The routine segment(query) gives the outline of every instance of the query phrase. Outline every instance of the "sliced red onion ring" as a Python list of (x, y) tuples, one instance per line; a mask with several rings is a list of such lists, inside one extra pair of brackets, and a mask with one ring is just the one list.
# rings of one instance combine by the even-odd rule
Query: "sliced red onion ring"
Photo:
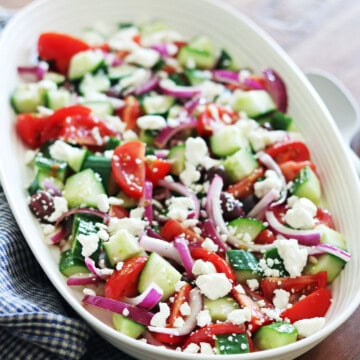
[(163, 150), (155, 150), (154, 153), (155, 156), (160, 159), (166, 159), (169, 153), (169, 150), (165, 149), (161, 149)]
[(286, 112), (288, 104), (287, 93), (286, 85), (278, 74), (272, 69), (264, 69), (263, 73), (265, 81), (265, 87), (273, 99), (279, 111)]
[(145, 183), (144, 190), (144, 214), (145, 218), (149, 221), (150, 225), (152, 225), (153, 219), (153, 210), (152, 201), (153, 185), (150, 181), (146, 181)]
[(85, 264), (89, 271), (100, 279), (105, 280), (110, 276), (113, 271), (113, 269), (106, 268), (102, 269), (96, 267), (95, 261), (91, 258), (89, 257), (85, 257)]
[(97, 283), (99, 280), (99, 278), (93, 274), (81, 274), (77, 275), (74, 275), (70, 276), (67, 280), (67, 285), (70, 286), (80, 286), (92, 284)]
[(182, 265), (182, 260), (177, 250), (173, 244), (169, 242), (148, 236), (144, 235), (140, 238), (139, 244), (143, 249), (149, 252), (155, 252), (164, 257), (169, 258), (173, 260), (179, 264)]
[(247, 215), (247, 217), (259, 219), (257, 220), (263, 220), (266, 211), (273, 202), (274, 200), (278, 198), (279, 194), (279, 192), (275, 189), (271, 189), (252, 209)]
[(229, 248), (226, 243), (222, 240), (218, 234), (215, 226), (213, 221), (209, 219), (207, 219), (203, 224), (203, 228), (207, 235), (215, 244), (219, 246), (219, 249), (223, 251), (224, 252), (226, 252)]
[(19, 75), (25, 80), (32, 81), (37, 81), (42, 80), (47, 72), (49, 67), (47, 63), (45, 62), (40, 62), (39, 64), (32, 66), (18, 66), (17, 70)]
[(200, 103), (200, 97), (196, 97), (196, 98), (190, 100), (186, 102), (183, 106), (184, 108), (190, 116), (192, 116), (194, 112)]
[(192, 218), (198, 219), (199, 218), (200, 210), (200, 202), (195, 193), (190, 190), (185, 186), (180, 183), (175, 182), (171, 182), (164, 180), (160, 180), (158, 184), (158, 185), (163, 187), (171, 191), (173, 191), (183, 195), (192, 199), (194, 203), (194, 214)]
[(140, 95), (144, 94), (153, 90), (157, 87), (160, 80), (161, 79), (157, 76), (153, 76), (155, 77), (152, 77), (136, 88), (134, 92), (135, 95)]
[(176, 127), (172, 127), (168, 126), (162, 129), (156, 137), (155, 140), (155, 145), (161, 149), (165, 147), (169, 140), (173, 137), (178, 133), (184, 130), (195, 128), (196, 128), (197, 124), (197, 120), (193, 118), (190, 118), (182, 122)]
[(118, 314), (128, 317), (133, 320), (146, 326), (150, 325), (150, 322), (154, 314), (145, 310), (132, 305), (127, 304), (123, 302), (99, 296), (85, 295), (83, 299), (83, 303), (95, 306)]
[(61, 197), (62, 195), (61, 191), (60, 190), (54, 183), (50, 178), (45, 178), (41, 183), (42, 187), (52, 195)]
[(212, 79), (218, 82), (219, 82), (238, 85), (240, 83), (239, 78), (239, 72), (231, 71), (232, 70), (218, 69), (214, 69), (216, 70), (212, 70)]
[(263, 90), (264, 88), (264, 86), (262, 84), (255, 80), (250, 77), (243, 79), (243, 85), (247, 88), (253, 90)]
[(150, 284), (143, 293), (136, 297), (130, 298), (127, 297), (123, 300), (131, 305), (138, 306), (147, 310), (151, 310), (153, 308), (158, 304), (161, 299), (163, 295), (163, 291), (158, 285), (154, 283), (150, 283)]
[(172, 80), (168, 79), (162, 79), (159, 83), (159, 87), (162, 92), (166, 95), (175, 96), (173, 97), (180, 98), (190, 98), (199, 95), (202, 91), (196, 87), (192, 86), (184, 86), (176, 85)]
[(275, 215), (272, 211), (265, 211), (265, 217), (270, 227), (274, 232), (283, 236), (286, 238), (290, 238), (298, 240), (299, 244), (310, 246), (313, 245), (318, 245), (320, 241), (321, 235), (320, 231), (316, 230), (317, 229), (311, 230), (298, 230), (287, 227), (279, 222)]
[(149, 330), (153, 332), (162, 333), (177, 336), (181, 336), (189, 334), (196, 326), (196, 318), (199, 313), (202, 309), (202, 299), (200, 291), (198, 288), (195, 288), (190, 291), (190, 298), (189, 303), (191, 310), (190, 315), (186, 318), (184, 323), (182, 327), (178, 328), (165, 328), (159, 327), (149, 326)]
[(146, 229), (146, 234), (151, 237), (162, 240), (164, 240), (164, 238), (159, 234), (151, 228), (150, 227)]
[(57, 226), (67, 217), (74, 214), (78, 214), (82, 213), (85, 214), (89, 214), (98, 216), (102, 218), (107, 222), (111, 219), (110, 218), (109, 214), (106, 213), (98, 210), (87, 208), (77, 208), (68, 211), (61, 215), (57, 220), (55, 224), (55, 226)]
[(179, 236), (175, 238), (174, 243), (175, 247), (178, 251), (179, 254), (182, 261), (182, 263), (189, 278), (192, 279), (193, 277), (192, 268), (194, 263), (192, 258), (190, 252), (187, 242), (184, 237)]
[(328, 244), (322, 243), (319, 244), (314, 247), (317, 249), (317, 250), (331, 254), (347, 262), (351, 260), (351, 254), (348, 252), (344, 250), (334, 246)]
[(158, 52), (161, 57), (169, 57), (173, 55), (177, 52), (177, 48), (175, 44), (167, 43), (158, 43), (160, 44), (155, 44), (151, 46), (152, 49)]
[(275, 171), (278, 176), (281, 180), (282, 184), (282, 188), (280, 192), (280, 196), (277, 200), (277, 201), (272, 203), (271, 206), (273, 207), (282, 204), (286, 199), (287, 193), (286, 184), (286, 180), (279, 166), (272, 157), (268, 154), (264, 152), (260, 152), (257, 156), (258, 160), (269, 169)]
[(66, 232), (64, 228), (62, 226), (58, 231), (51, 235), (50, 238), (51, 244), (58, 244), (65, 236)]

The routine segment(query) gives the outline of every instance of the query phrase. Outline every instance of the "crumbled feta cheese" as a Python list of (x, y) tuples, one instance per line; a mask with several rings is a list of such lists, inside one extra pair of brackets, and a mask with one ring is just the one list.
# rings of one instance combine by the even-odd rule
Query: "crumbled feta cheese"
[(126, 308), (122, 311), (122, 315), (125, 317), (127, 317), (129, 314), (130, 313), (128, 309)]
[(260, 269), (261, 269), (266, 277), (279, 277), (280, 275), (280, 273), (278, 269), (272, 269), (270, 265), (269, 267), (270, 262), (269, 262), (264, 259), (260, 259), (259, 264)]
[(277, 130), (273, 131), (270, 131), (260, 127), (255, 130), (250, 131), (249, 135), (248, 133), (248, 138), (254, 151), (257, 152), (263, 150), (268, 146), (273, 144), (277, 142), (283, 141), (287, 138), (287, 133), (284, 131)]
[(203, 294), (213, 301), (217, 299), (225, 296), (231, 291), (232, 285), (231, 283), (224, 273), (217, 273), (211, 274), (201, 275), (197, 277), (196, 281), (195, 281), (201, 292)]
[(54, 222), (63, 214), (68, 211), (68, 206), (67, 201), (64, 197), (60, 197), (57, 196), (53, 197), (54, 206), (54, 210), (52, 214), (46, 218), (50, 222)]
[(258, 198), (262, 198), (264, 196), (270, 191), (274, 189), (280, 192), (283, 188), (284, 184), (282, 180), (276, 173), (274, 170), (267, 170), (265, 173), (265, 178), (264, 180), (255, 182), (254, 186), (254, 190), (255, 194)]
[(208, 261), (204, 261), (200, 259), (199, 259), (195, 261), (192, 268), (192, 272), (194, 276), (210, 274), (213, 274), (217, 272), (215, 267), (212, 263)]
[(281, 258), (283, 259), (285, 268), (292, 278), (293, 277), (300, 276), (302, 271), (306, 264), (308, 255), (307, 250), (299, 247), (297, 240), (293, 239), (279, 239), (275, 241), (275, 245), (277, 246), (278, 252)]
[(137, 124), (139, 128), (147, 130), (159, 130), (163, 129), (166, 125), (166, 122), (164, 117), (159, 115), (143, 115), (145, 116), (140, 116), (137, 120)]
[(184, 281), (179, 280), (176, 284), (175, 283), (174, 290), (177, 292), (179, 292), (182, 287), (187, 283)]
[(109, 205), (122, 205), (124, 204), (124, 200), (119, 198), (113, 197), (109, 197), (108, 199)]
[(275, 289), (274, 292), (275, 295), (273, 299), (273, 303), (275, 307), (281, 310), (286, 309), (289, 303), (290, 293), (282, 289)]
[(211, 252), (217, 252), (219, 247), (209, 238), (208, 237), (202, 242), (201, 247)]
[(314, 217), (315, 217), (317, 212), (317, 208), (315, 204), (310, 200), (306, 198), (300, 198), (293, 196), (288, 199), (288, 204), (290, 208), (287, 211), (285, 215), (285, 220), (287, 224), (296, 229), (310, 229), (314, 227), (315, 221)]
[(260, 311), (266, 315), (270, 320), (280, 321), (284, 321), (283, 320), (280, 316), (281, 310), (276, 308), (274, 309), (269, 308), (265, 307), (263, 308), (261, 308)]
[(72, 159), (77, 157), (79, 154), (83, 152), (83, 150), (79, 148), (74, 147), (68, 144), (61, 140), (57, 140), (49, 147), (49, 151), (52, 158), (59, 161), (63, 161), (68, 162)]
[[(104, 117), (103, 118), (105, 122), (105, 123), (115, 131), (122, 133), (125, 131), (126, 127), (126, 123), (121, 120), (119, 116), (108, 115)], [(117, 100), (119, 100), (118, 98)], [(119, 107), (121, 107), (120, 105)]]
[(144, 215), (145, 209), (144, 207), (137, 207), (139, 208), (135, 208), (130, 211), (130, 218), (135, 219), (142, 219)]
[(323, 328), (325, 324), (325, 318), (323, 317), (316, 317), (314, 318), (304, 319), (296, 321), (293, 325), (295, 326), (298, 331), (298, 335), (302, 337), (308, 337), (317, 332)]
[(191, 313), (191, 308), (188, 302), (184, 302), (180, 307), (180, 311), (181, 315), (186, 316), (190, 315)]
[(190, 343), (183, 351), (183, 352), (188, 353), (193, 353), (195, 354), (199, 352), (200, 348), (200, 346), (194, 343)]
[(96, 294), (94, 290), (89, 288), (84, 288), (82, 292), (83, 292), (84, 295), (96, 296)]
[(121, 88), (119, 89), (134, 88), (148, 80), (150, 76), (148, 71), (144, 69), (140, 68), (139, 68), (131, 74), (130, 75), (125, 77), (120, 80), (118, 86)]
[(98, 249), (99, 239), (98, 235), (94, 233), (86, 235), (82, 234), (81, 234), (77, 236), (77, 240), (79, 241), (82, 246), (82, 250), (81, 252), (82, 256), (87, 257), (89, 257)]
[(197, 323), (197, 324), (199, 327), (203, 327), (210, 324), (212, 321), (211, 316), (208, 310), (201, 310), (196, 317)]
[(150, 323), (152, 325), (150, 326), (161, 327), (166, 327), (166, 323), (167, 319), (170, 315), (170, 310), (169, 306), (165, 303), (159, 303), (159, 305), (160, 311), (153, 316)]
[(55, 226), (50, 224), (41, 224), (42, 232), (43, 230), (44, 235), (49, 235), (53, 233), (54, 233), (55, 230)]
[(192, 164), (186, 162), (185, 165), (185, 169), (179, 174), (180, 179), (184, 185), (189, 186), (190, 186), (199, 180), (201, 176), (200, 172), (196, 170), (196, 167)]
[(221, 95), (224, 91), (224, 86), (222, 85), (209, 80), (206, 80), (197, 86), (201, 92), (202, 97), (208, 100), (213, 101), (216, 96)]
[(257, 290), (259, 287), (259, 281), (256, 279), (248, 279), (247, 282), (247, 284), (252, 291)]
[(174, 322), (174, 327), (177, 328), (181, 328), (184, 324), (185, 322), (183, 318), (181, 317), (177, 317), (175, 321)]
[(227, 314), (227, 320), (235, 325), (240, 325), (246, 322), (251, 320), (251, 311), (248, 307), (244, 307), (246, 308), (238, 309), (234, 310)]
[(95, 140), (97, 144), (98, 145), (102, 145), (104, 140), (103, 139), (100, 133), (99, 127), (95, 126), (91, 131), (91, 134)]
[(214, 354), (214, 352), (210, 344), (206, 342), (200, 342), (200, 352), (201, 354), (212, 355)]
[(186, 161), (187, 161), (195, 166), (202, 164), (204, 157), (208, 156), (208, 148), (206, 143), (203, 138), (197, 137), (195, 138), (191, 137), (186, 140), (185, 145), (185, 157)]
[(136, 64), (145, 68), (151, 68), (159, 61), (160, 57), (160, 56), (158, 52), (150, 48), (142, 48), (140, 47), (135, 49), (132, 53), (128, 55), (125, 59), (126, 62)]
[(137, 134), (132, 130), (128, 129), (130, 130), (126, 130), (123, 134), (123, 138), (125, 142), (126, 141), (137, 140), (138, 138)]
[(125, 263), (120, 261), (116, 263), (115, 269), (118, 271), (119, 271), (123, 268), (124, 264)]
[(104, 212), (108, 212), (109, 208), (109, 203), (108, 198), (106, 194), (98, 194), (96, 198), (96, 201), (97, 207), (100, 211)]
[(149, 47), (153, 45), (155, 45), (163, 43), (173, 43), (177, 41), (181, 41), (183, 40), (183, 36), (179, 33), (173, 30), (167, 29), (162, 30), (158, 31), (148, 34), (142, 36), (141, 41), (142, 46)]
[(119, 231), (123, 229), (127, 231), (134, 236), (140, 236), (144, 231), (145, 227), (147, 224), (147, 222), (137, 218), (125, 218), (121, 219), (115, 218), (111, 218), (108, 228), (110, 235), (113, 235)]
[(100, 239), (104, 241), (108, 241), (109, 239), (109, 235), (105, 229), (100, 229), (97, 234)]
[(186, 220), (190, 213), (194, 210), (195, 206), (194, 202), (191, 198), (187, 197), (171, 197), (167, 202), (168, 208), (168, 212), (167, 216), (172, 219), (176, 219), (177, 220), (182, 221)]

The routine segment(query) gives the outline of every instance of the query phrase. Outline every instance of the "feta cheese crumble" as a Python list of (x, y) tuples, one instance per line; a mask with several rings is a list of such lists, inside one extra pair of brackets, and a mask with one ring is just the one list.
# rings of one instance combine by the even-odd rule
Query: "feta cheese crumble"
[(228, 321), (235, 325), (240, 325), (246, 322), (251, 320), (251, 310), (247, 307), (246, 307), (242, 309), (238, 309), (231, 311), (232, 312), (228, 313), (227, 318)]
[(194, 202), (191, 198), (185, 197), (171, 197), (167, 202), (168, 208), (168, 212), (167, 216), (172, 219), (176, 219), (177, 220), (182, 221), (186, 220), (190, 213), (194, 210), (195, 206)]
[(285, 220), (287, 224), (296, 229), (310, 229), (314, 227), (315, 221), (314, 217), (315, 217), (317, 212), (317, 208), (315, 204), (310, 200), (306, 198), (300, 198), (293, 196), (288, 199), (287, 203), (290, 208), (285, 215)]
[(298, 331), (298, 335), (302, 337), (308, 337), (317, 332), (323, 328), (325, 324), (325, 318), (323, 317), (316, 317), (314, 318), (304, 319), (296, 321), (293, 325), (295, 326)]
[(137, 124), (139, 128), (147, 130), (159, 130), (163, 129), (166, 125), (166, 122), (164, 117), (159, 115), (142, 115), (144, 116), (140, 116), (137, 120)]
[(159, 307), (160, 311), (153, 316), (150, 323), (152, 325), (150, 326), (161, 327), (166, 327), (166, 323), (167, 319), (170, 315), (170, 310), (169, 306), (165, 303), (159, 303)]
[(208, 310), (201, 310), (196, 317), (197, 323), (197, 324), (199, 327), (203, 327), (210, 324), (212, 321), (211, 316)]
[(267, 170), (265, 173), (265, 178), (264, 180), (255, 182), (254, 186), (254, 190), (255, 194), (258, 198), (262, 198), (264, 196), (270, 191), (273, 189), (277, 190), (279, 192), (281, 191), (284, 185), (282, 180), (277, 174), (274, 170)]
[(201, 292), (203, 294), (210, 299), (213, 300), (223, 297), (229, 293), (232, 289), (232, 285), (230, 281), (224, 273), (217, 273), (211, 274), (201, 275), (197, 277), (196, 281), (195, 281)]
[(289, 303), (290, 293), (282, 289), (275, 289), (274, 292), (275, 295), (273, 299), (273, 303), (275, 307), (281, 310), (286, 309)]
[(192, 272), (194, 276), (210, 274), (213, 274), (217, 272), (215, 267), (212, 263), (208, 261), (204, 261), (200, 259), (199, 259), (195, 261), (193, 266), (192, 268)]
[(99, 239), (98, 235), (94, 233), (86, 235), (82, 234), (81, 234), (77, 236), (77, 240), (79, 241), (82, 246), (82, 250), (81, 252), (82, 256), (87, 257), (89, 257), (98, 249)]
[(60, 197), (57, 196), (53, 197), (54, 206), (54, 210), (52, 214), (46, 218), (50, 222), (54, 222), (63, 214), (68, 211), (68, 206), (67, 201), (64, 197)]

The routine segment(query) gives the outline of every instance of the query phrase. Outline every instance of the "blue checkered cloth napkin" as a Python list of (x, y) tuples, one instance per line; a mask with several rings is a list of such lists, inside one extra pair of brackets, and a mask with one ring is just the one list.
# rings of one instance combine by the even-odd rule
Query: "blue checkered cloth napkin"
[(92, 331), (68, 306), (49, 281), (32, 254), (15, 221), (0, 186), (0, 360), (55, 360), (59, 359), (74, 360), (78, 359), (85, 360), (97, 359), (108, 360), (116, 359), (131, 360), (132, 358), (116, 349), (96, 335)]

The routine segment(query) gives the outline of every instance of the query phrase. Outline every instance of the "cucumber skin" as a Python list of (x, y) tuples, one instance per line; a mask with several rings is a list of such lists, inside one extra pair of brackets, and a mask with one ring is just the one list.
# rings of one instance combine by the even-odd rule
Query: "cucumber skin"
[(266, 226), (260, 221), (256, 219), (250, 218), (239, 218), (233, 220), (229, 222), (229, 227), (232, 227), (236, 229), (236, 234), (241, 233), (246, 233), (250, 235), (251, 241), (252, 241), (258, 236), (260, 232), (266, 228)]
[(181, 172), (185, 169), (185, 144), (180, 144), (182, 145), (177, 145), (171, 148), (167, 158), (173, 161), (172, 164), (171, 173), (175, 175), (179, 176)]
[(213, 322), (216, 322), (218, 320), (222, 321), (226, 321), (228, 313), (229, 313), (234, 310), (239, 309), (239, 306), (235, 300), (230, 297), (227, 296), (225, 297), (214, 300), (211, 300), (207, 298), (205, 298), (204, 303), (204, 308), (208, 310), (212, 319)]
[(294, 179), (292, 189), (290, 190), (292, 194), (299, 197), (303, 197), (307, 198), (312, 201), (315, 205), (319, 205), (321, 197), (321, 187), (320, 182), (317, 176), (311, 169), (309, 166), (305, 166), (305, 167), (301, 169)]
[(139, 338), (146, 328), (143, 325), (136, 322), (126, 317), (119, 314), (114, 313), (112, 318), (112, 322), (115, 329), (120, 332), (130, 337), (135, 339)]
[(60, 260), (59, 263), (59, 269), (62, 274), (67, 277), (77, 274), (81, 273), (85, 274), (89, 273), (89, 271), (83, 261), (73, 256), (71, 249), (69, 249), (61, 254)]
[(258, 272), (259, 268), (258, 267), (258, 261), (253, 254), (247, 251), (243, 250), (228, 250), (226, 254), (227, 260), (230, 265), (233, 269), (235, 273), (236, 281), (242, 283), (246, 282), (246, 280), (253, 279), (260, 279), (261, 277)]

